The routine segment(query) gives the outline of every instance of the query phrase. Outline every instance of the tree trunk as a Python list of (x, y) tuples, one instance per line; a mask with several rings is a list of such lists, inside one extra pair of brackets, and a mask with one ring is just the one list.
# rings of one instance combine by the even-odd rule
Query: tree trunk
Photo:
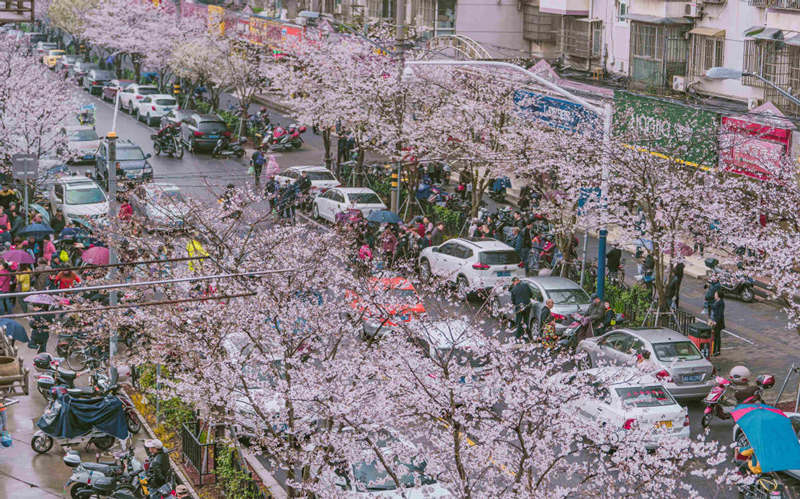
[(358, 156), (357, 163), (355, 167), (357, 172), (356, 179), (356, 187), (363, 187), (364, 181), (364, 173), (363, 168), (365, 152), (365, 149), (359, 145), (358, 148)]
[(121, 53), (114, 57), (115, 74), (118, 79), (121, 78), (122, 74), (122, 60)]
[(331, 148), (331, 133), (330, 128), (326, 128), (322, 130), (322, 136), (324, 148), (324, 156), (325, 166), (329, 171), (332, 165)]

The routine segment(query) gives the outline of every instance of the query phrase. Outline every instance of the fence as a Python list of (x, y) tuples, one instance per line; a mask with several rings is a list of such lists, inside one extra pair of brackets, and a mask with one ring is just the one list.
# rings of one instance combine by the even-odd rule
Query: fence
[(236, 497), (241, 497), (249, 499), (270, 499), (272, 496), (263, 490), (258, 480), (255, 479), (252, 472), (245, 462), (237, 448), (221, 448), (219, 453), (215, 453), (215, 469), (218, 468), (216, 460), (223, 458), (222, 452), (229, 453), (230, 463), (235, 471), (243, 473), (245, 478), (237, 480), (231, 484), (227, 483), (223, 484), (223, 493), (228, 497), (230, 491), (226, 490), (229, 487), (235, 487)]
[(215, 468), (217, 449), (215, 442), (205, 443), (201, 443), (199, 439), (200, 435), (200, 424), (197, 419), (192, 423), (183, 423), (181, 427), (181, 447), (184, 458), (184, 463), (194, 483), (201, 486), (215, 481)]
[(652, 310), (643, 309), (634, 303), (627, 303), (622, 312), (631, 327), (647, 327), (651, 328), (662, 327), (672, 329), (679, 332), (687, 337), (689, 330), (689, 325), (696, 321), (696, 316), (679, 308), (666, 312), (657, 313), (657, 308), (654, 304)]

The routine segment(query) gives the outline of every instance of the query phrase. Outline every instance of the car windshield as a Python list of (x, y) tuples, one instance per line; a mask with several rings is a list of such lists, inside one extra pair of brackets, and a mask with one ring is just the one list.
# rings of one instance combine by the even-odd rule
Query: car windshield
[(61, 50), (50, 50), (49, 53), (50, 56), (54, 56), (63, 55), (65, 51)]
[(701, 354), (692, 342), (688, 341), (676, 341), (678, 342), (661, 343), (653, 344), (653, 348), (657, 359), (663, 362), (669, 362), (677, 360), (699, 360), (703, 358)]
[(69, 132), (69, 141), (77, 142), (78, 141), (91, 141), (98, 140), (99, 138), (95, 130), (91, 129), (80, 129), (78, 130), (74, 130)]
[(141, 95), (153, 95), (158, 93), (159, 92), (157, 88), (139, 88), (137, 92)]
[(555, 305), (584, 305), (590, 303), (590, 298), (584, 290), (577, 288), (572, 289), (565, 289), (547, 290), (548, 295), (553, 300)]
[(222, 133), (226, 131), (226, 126), (224, 122), (214, 121), (205, 121), (200, 123), (198, 127), (200, 131), (204, 133), (217, 134)]
[(635, 386), (620, 388), (616, 388), (616, 392), (620, 398), (624, 408), (640, 408), (666, 406), (676, 404), (671, 395), (661, 385), (653, 385), (651, 386)]
[(137, 147), (129, 147), (127, 148), (117, 148), (116, 152), (118, 161), (141, 161), (145, 159), (143, 153), (141, 149)]
[(312, 181), (327, 181), (336, 180), (332, 173), (325, 171), (307, 171), (308, 178)]
[(104, 71), (95, 71), (94, 76), (95, 80), (110, 80), (113, 76), (110, 72)]
[(164, 98), (160, 99), (156, 99), (155, 102), (156, 104), (164, 106), (169, 106), (176, 105), (176, 103), (175, 99), (167, 98)]
[(514, 250), (498, 250), (496, 251), (484, 251), (479, 254), (480, 263), (487, 265), (511, 265), (520, 263), (520, 257)]
[(356, 204), (380, 204), (382, 203), (379, 197), (375, 193), (367, 192), (361, 193), (348, 193), (347, 195), (351, 203)]
[(98, 187), (94, 186), (82, 188), (74, 188), (66, 190), (66, 204), (72, 205), (95, 204), (104, 202), (105, 200), (103, 193)]

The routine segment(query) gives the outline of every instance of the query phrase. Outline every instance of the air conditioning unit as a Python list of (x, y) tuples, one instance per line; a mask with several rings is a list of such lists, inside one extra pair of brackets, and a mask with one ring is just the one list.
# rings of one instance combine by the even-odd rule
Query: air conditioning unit
[(747, 103), (748, 110), (752, 110), (758, 107), (763, 104), (763, 100), (759, 98), (755, 98), (751, 97), (752, 98), (748, 98)]
[(672, 90), (679, 92), (686, 92), (686, 80), (684, 76), (673, 75), (672, 84)]
[(691, 3), (686, 3), (684, 7), (684, 17), (698, 18), (702, 16), (702, 4), (693, 2)]

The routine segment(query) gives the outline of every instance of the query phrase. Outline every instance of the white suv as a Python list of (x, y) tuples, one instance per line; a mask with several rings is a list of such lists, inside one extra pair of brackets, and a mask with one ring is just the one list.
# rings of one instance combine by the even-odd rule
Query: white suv
[(161, 117), (174, 110), (178, 110), (179, 106), (177, 101), (173, 96), (166, 94), (154, 94), (142, 96), (144, 97), (138, 100), (133, 103), (135, 116), (138, 120), (143, 121), (148, 125), (152, 126), (156, 122), (160, 122)]
[(420, 275), (425, 282), (433, 276), (437, 276), (445, 280), (456, 284), (459, 298), (466, 299), (471, 292), (508, 284), (514, 276), (521, 278), (525, 276), (524, 267), (519, 256), (513, 248), (493, 238), (456, 238), (447, 241), (439, 246), (425, 248), (421, 253), (419, 259)]

